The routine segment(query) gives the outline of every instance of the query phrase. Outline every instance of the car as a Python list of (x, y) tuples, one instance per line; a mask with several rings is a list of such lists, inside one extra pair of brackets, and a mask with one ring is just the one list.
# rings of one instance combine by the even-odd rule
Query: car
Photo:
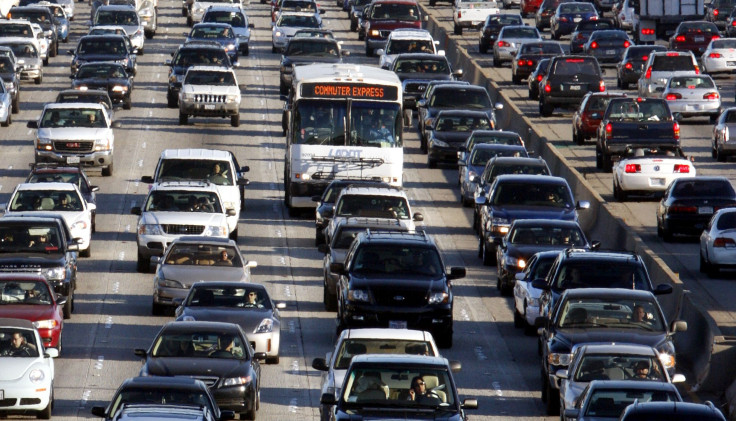
[(712, 124), (714, 124), (721, 112), (721, 96), (718, 88), (712, 78), (708, 75), (697, 75), (695, 76), (674, 76), (668, 80), (662, 93), (662, 97), (667, 100), (669, 107), (675, 118), (679, 121), (686, 117), (692, 117), (707, 116)]
[(538, 29), (524, 25), (508, 25), (502, 27), (493, 46), (493, 67), (501, 67), (504, 62), (509, 62), (513, 61), (521, 45), (528, 42), (536, 42), (543, 41)]
[[(559, 380), (555, 374), (560, 370), (567, 369), (571, 360), (573, 347), (581, 343), (591, 342), (643, 344), (656, 348), (666, 370), (675, 370), (675, 346), (673, 340), (673, 334), (687, 330), (687, 322), (676, 320), (668, 324), (656, 298), (650, 291), (612, 288), (583, 288), (566, 290), (552, 310), (546, 313), (543, 306), (542, 315), (535, 321), (539, 328), (539, 341), (542, 352), (542, 400), (546, 405), (547, 415), (553, 415), (559, 412)], [(637, 321), (632, 317), (636, 306), (641, 306), (644, 310), (645, 320)], [(632, 384), (645, 385), (669, 385), (676, 391), (674, 385), (667, 383), (633, 381)], [(585, 402), (586, 391), (582, 393), (580, 402)], [(587, 387), (592, 389), (594, 381)]]
[(679, 147), (663, 146), (665, 147), (628, 148), (619, 161), (613, 167), (613, 192), (615, 200), (624, 201), (632, 194), (643, 194), (662, 193), (674, 179), (684, 177), (696, 177), (696, 168), (690, 160)]
[(678, 374), (670, 377), (660, 358), (657, 350), (648, 345), (624, 344), (581, 344), (573, 347), (571, 361), (567, 369), (558, 371), (556, 375), (560, 381), (560, 411), (563, 416), (567, 408), (575, 408), (578, 401), (583, 391), (592, 381), (603, 380), (625, 380), (673, 383), (680, 383), (685, 381), (685, 376)]
[(80, 38), (76, 49), (69, 49), (68, 54), (73, 56), (70, 67), (71, 75), (74, 75), (83, 63), (103, 61), (113, 61), (124, 65), (128, 74), (135, 76), (136, 72), (136, 65), (135, 54), (131, 53), (123, 35), (87, 35)]
[(187, 5), (186, 10), (182, 9), (182, 13), (186, 18), (186, 24), (190, 27), (202, 21), (204, 15), (209, 8), (213, 6), (235, 6), (241, 8), (244, 6), (242, 0), (211, 1), (209, 0), (185, 0)]
[(17, 73), (20, 80), (33, 80), (36, 85), (41, 84), (43, 79), (43, 63), (38, 50), (33, 41), (29, 38), (17, 37), (0, 37), (0, 47), (9, 48), (17, 59)]
[(352, 217), (341, 220), (336, 226), (334, 234), (331, 237), (331, 241), (326, 244), (320, 244), (318, 250), (325, 254), (323, 261), (323, 303), (326, 311), (337, 311), (337, 284), (339, 279), (339, 275), (331, 270), (332, 263), (341, 263), (345, 261), (346, 254), (356, 236), (361, 232), (368, 230), (381, 231), (386, 231), (409, 232), (407, 225), (398, 220), (378, 218)]
[(621, 29), (632, 31), (634, 22), (634, 15), (635, 11), (633, 6), (636, 5), (635, 0), (620, 0), (619, 2), (615, 3), (612, 10), (612, 14), (614, 15), (614, 21), (617, 27)]
[(673, 241), (673, 234), (700, 235), (713, 215), (715, 209), (736, 206), (736, 193), (727, 178), (719, 176), (710, 176), (706, 177), (685, 177), (676, 179), (667, 187), (662, 198), (657, 207), (657, 235), (667, 241)]
[[(443, 85), (465, 86), (471, 86), (469, 82), (460, 80), (430, 80), (427, 84), (423, 93), (419, 94), (416, 103), (416, 108), (418, 116), (418, 124), (420, 139), (420, 149), (424, 154), (424, 149), (422, 149), (424, 145), (424, 116), (430, 116), (430, 114), (435, 114), (439, 110), (427, 110), (427, 101), (431, 99), (434, 94), (435, 89)], [(441, 108), (452, 108), (449, 103), (451, 99), (450, 95), (445, 95), (443, 102), (448, 106), (444, 106)]]
[(152, 315), (162, 315), (167, 307), (176, 307), (188, 296), (190, 289), (194, 283), (202, 281), (226, 281), (251, 282), (251, 269), (257, 266), (256, 261), (246, 261), (235, 242), (229, 239), (200, 236), (181, 236), (170, 243), (161, 257), (152, 255), (149, 266), (154, 268), (154, 287), (152, 307)]
[(11, 49), (7, 47), (0, 47), (0, 49), (7, 49), (5, 51), (7, 55), (3, 55), (0, 51), (0, 78), (2, 81), (6, 91), (10, 94), (11, 103), (9, 108), (13, 114), (19, 113), (20, 109), (19, 101), (20, 99), (20, 71), (18, 71), (15, 56)]
[(241, 91), (234, 70), (217, 66), (191, 66), (186, 72), (179, 94), (179, 125), (187, 125), (190, 117), (195, 116), (230, 118), (230, 126), (239, 128), (240, 120)]
[[(465, 409), (477, 409), (477, 399), (466, 399), (460, 402), (452, 373), (462, 368), (459, 362), (449, 362), (446, 358), (414, 355), (358, 355), (353, 358), (345, 376), (345, 380), (339, 395), (323, 394), (320, 400), (321, 405), (335, 407), (331, 420), (342, 421), (374, 411), (378, 408), (385, 417), (427, 417), (466, 420)], [(411, 399), (410, 389), (415, 386), (425, 388), (427, 394)]]
[[(11, 318), (25, 319), (31, 322), (38, 332), (41, 339), (41, 349), (55, 348), (59, 354), (62, 348), (63, 317), (63, 308), (66, 302), (66, 298), (57, 295), (44, 277), (40, 274), (24, 273), (9, 274), (0, 274), (0, 290), (3, 304), (0, 308), (0, 320)], [(40, 235), (31, 239), (30, 247), (43, 252), (49, 247), (55, 247), (46, 240), (42, 240)]]
[(315, 0), (271, 0), (271, 20), (272, 22), (276, 21), (280, 12), (285, 11), (319, 11), (319, 6)]
[(477, 186), (477, 177), (481, 174), (489, 160), (495, 157), (528, 157), (528, 154), (523, 145), (514, 145), (495, 143), (479, 143), (474, 146), (471, 151), (465, 154), (465, 158), (458, 159), (458, 183), (460, 186), (460, 192), (461, 204), (465, 207), (470, 207), (473, 203), (473, 195)]
[(66, 90), (59, 91), (56, 98), (56, 103), (99, 103), (106, 107), (111, 118), (112, 118), (112, 102), (106, 89), (104, 90), (89, 90), (84, 91), (73, 89), (64, 89)]
[(0, 344), (4, 350), (11, 347), (11, 342), (16, 343), (23, 341), (25, 352), (18, 352), (18, 355), (0, 355), (0, 387), (3, 392), (3, 400), (11, 402), (3, 409), (4, 413), (25, 415), (30, 412), (35, 412), (38, 419), (51, 419), (52, 409), (54, 402), (53, 383), (55, 376), (54, 358), (58, 356), (58, 352), (55, 348), (45, 349), (38, 333), (31, 322), (27, 320), (3, 318), (0, 321)]
[(515, 275), (515, 281), (513, 293), (514, 301), (514, 327), (519, 328), (523, 328), (527, 334), (532, 334), (536, 335), (535, 322), (540, 313), (539, 300), (542, 293), (542, 289), (534, 288), (532, 284), (533, 280), (546, 277), (549, 270), (559, 254), (559, 250), (537, 252), (526, 261), (526, 265), (523, 270)]
[(32, 6), (15, 6), (10, 8), (9, 14), (13, 20), (24, 20), (40, 26), (41, 32), (48, 43), (48, 57), (57, 57), (59, 48), (58, 47), (59, 39), (52, 12), (46, 6), (40, 6), (34, 5)]
[(621, 61), (626, 49), (633, 45), (626, 32), (622, 30), (610, 29), (612, 30), (597, 30), (592, 33), (583, 47), (583, 53), (595, 57), (600, 64), (606, 63), (607, 64), (618, 63)]
[(243, 8), (236, 5), (213, 5), (207, 9), (202, 19), (202, 22), (213, 23), (225, 23), (230, 24), (238, 43), (237, 48), (238, 52), (244, 56), (249, 56), (249, 43), (251, 36), (251, 30), (255, 28), (254, 24), (249, 22), (248, 16)]
[(136, 54), (144, 55), (144, 27), (138, 14), (134, 7), (126, 5), (103, 5), (98, 8), (92, 20), (92, 26), (101, 25), (113, 25), (123, 27), (130, 40)]
[(731, 130), (736, 130), (736, 108), (730, 107), (723, 110), (713, 126), (711, 138), (711, 156), (719, 162), (724, 162), (732, 155), (736, 152), (736, 145), (732, 142), (730, 134)]
[(205, 380), (220, 410), (228, 410), (236, 412), (246, 419), (255, 420), (260, 401), (261, 377), (261, 367), (259, 361), (266, 359), (266, 353), (254, 352), (243, 329), (238, 324), (221, 322), (175, 322), (167, 322), (157, 334), (149, 350), (135, 349), (135, 355), (144, 359), (144, 364), (140, 371), (140, 376), (186, 376)]
[(674, 385), (670, 383), (633, 381), (629, 380), (606, 380), (593, 380), (583, 392), (575, 408), (566, 409), (563, 415), (564, 420), (577, 420), (581, 421), (600, 420), (618, 420), (623, 408), (635, 402), (682, 402), (682, 398)]
[(121, 128), (121, 123), (112, 120), (108, 108), (104, 105), (97, 103), (50, 103), (45, 105), (39, 120), (30, 120), (26, 127), (37, 130), (35, 145), (35, 163), (49, 162), (54, 163), (80, 164), (85, 167), (101, 167), (103, 177), (113, 175), (114, 139), (114, 128)]
[(700, 236), (700, 272), (708, 274), (711, 277), (716, 277), (722, 268), (729, 268), (733, 266), (736, 261), (734, 254), (731, 250), (736, 243), (736, 238), (733, 231), (736, 226), (736, 209), (732, 208), (726, 208), (717, 210)]
[(719, 409), (714, 406), (712, 402), (708, 401), (703, 403), (673, 402), (641, 402), (637, 401), (629, 405), (621, 412), (620, 421), (630, 421), (643, 418), (650, 419), (657, 417), (673, 421), (681, 421), (691, 419), (696, 419), (704, 421), (725, 421), (726, 419)]
[[(64, 164), (47, 163), (43, 164), (31, 164), (31, 170), (24, 183), (60, 182), (75, 184), (79, 190), (82, 196), (87, 203), (96, 205), (96, 193), (100, 190), (99, 186), (91, 184), (86, 174), (81, 166), (72, 166)], [(95, 211), (92, 214), (92, 232), (94, 233), (96, 229), (95, 224)]]
[(427, 138), (428, 147), (427, 164), (428, 168), (436, 168), (438, 163), (445, 163), (458, 164), (457, 155), (460, 146), (465, 144), (468, 137), (474, 130), (489, 130), (494, 129), (494, 125), (485, 112), (460, 109), (438, 111), (437, 115), (429, 129), (429, 134)]
[(350, 31), (355, 32), (359, 30), (359, 27), (363, 17), (363, 13), (366, 8), (373, 0), (351, 0), (347, 3), (349, 7), (347, 11), (350, 22)]
[(359, 40), (365, 40), (365, 51), (367, 57), (372, 57), (375, 50), (381, 48), (385, 49), (388, 36), (393, 30), (401, 28), (407, 28), (422, 29), (422, 22), (428, 20), (428, 16), (423, 16), (417, 2), (413, 0), (373, 0), (365, 11), (362, 18), (364, 30), (364, 35), (361, 39), (359, 33)]
[(491, 0), (457, 0), (453, 2), (452, 10), (454, 29), (453, 33), (456, 35), (462, 35), (464, 28), (478, 29), (482, 27), (488, 15), (495, 15), (500, 13), (500, 8), (498, 2)]
[(478, 44), (480, 54), (486, 54), (490, 48), (491, 49), (497, 38), (499, 31), (505, 26), (512, 26), (523, 25), (522, 16), (517, 14), (491, 14), (487, 16), (485, 21), (479, 30), (479, 39)]
[(403, 89), (403, 103), (405, 111), (417, 109), (417, 104), (422, 95), (431, 81), (449, 81), (460, 79), (463, 74), (463, 69), (453, 71), (447, 58), (443, 55), (424, 53), (403, 53), (398, 55), (393, 59), (389, 69), (397, 75), (402, 83)]
[(668, 51), (664, 52), (651, 52), (643, 68), (644, 72), (637, 82), (638, 97), (660, 97), (666, 83), (671, 77), (678, 76), (685, 76), (698, 75), (700, 71), (699, 66), (695, 57), (692, 52), (686, 51)]
[(475, 204), (481, 207), (479, 224), (480, 233), (478, 255), (486, 266), (496, 264), (497, 247), (501, 243), (500, 239), (508, 233), (511, 224), (517, 219), (551, 219), (577, 221), (577, 211), (590, 208), (590, 203), (586, 201), (575, 202), (570, 188), (565, 178), (543, 175), (500, 175), (495, 178), (488, 194), (477, 196)]
[(578, 108), (573, 115), (572, 120), (572, 141), (578, 145), (583, 145), (585, 140), (597, 136), (598, 129), (609, 102), (612, 98), (625, 97), (626, 94), (607, 92), (591, 92), (586, 94)]
[[(312, 368), (321, 372), (321, 394), (334, 394), (336, 400), (353, 357), (365, 354), (398, 354), (440, 356), (439, 351), (431, 334), (427, 331), (374, 328), (364, 328), (362, 329), (345, 329), (338, 337), (332, 352), (328, 352), (324, 358), (315, 358), (312, 362)], [(329, 421), (333, 405), (324, 405), (320, 404), (320, 421)]]
[(570, 54), (579, 54), (583, 52), (583, 47), (592, 33), (595, 31), (600, 30), (615, 29), (615, 24), (610, 19), (604, 18), (600, 18), (595, 20), (581, 20), (575, 28), (570, 37)]
[(36, 3), (34, 5), (47, 7), (51, 11), (52, 21), (56, 28), (57, 36), (57, 40), (65, 43), (68, 42), (69, 26), (69, 20), (65, 11), (64, 7), (59, 4), (52, 3), (47, 1), (44, 1)]
[(714, 23), (720, 31), (725, 31), (727, 26), (727, 20), (729, 16), (734, 8), (733, 0), (716, 0), (709, 3), (706, 7), (705, 20)]
[(526, 18), (535, 16), (541, 5), (544, 0), (520, 0), (520, 11), (522, 16)]
[(536, 28), (540, 31), (546, 28), (550, 28), (551, 18), (554, 14), (560, 3), (567, 2), (571, 2), (575, 0), (542, 0), (539, 5), (539, 6), (534, 14), (535, 24)]
[(194, 405), (181, 404), (177, 405), (171, 404), (129, 404), (122, 405), (115, 417), (115, 421), (152, 421), (164, 418), (180, 420), (203, 421), (217, 421), (213, 414), (205, 407)]
[(440, 347), (450, 348), (453, 341), (453, 294), (451, 281), (465, 277), (465, 267), (454, 267), (447, 271), (439, 250), (433, 238), (422, 231), (414, 233), (366, 231), (358, 234), (350, 248), (345, 263), (334, 262), (329, 269), (339, 275), (337, 287), (337, 328), (338, 332), (350, 327), (383, 327), (423, 329), (431, 331)]
[(75, 74), (71, 76), (71, 88), (78, 90), (83, 90), (94, 89), (107, 90), (108, 95), (113, 103), (121, 104), (124, 110), (132, 109), (132, 99), (133, 79), (131, 75), (128, 75), (124, 66), (118, 63), (98, 62), (85, 63), (81, 65)]
[(512, 72), (512, 82), (515, 84), (521, 84), (522, 80), (528, 78), (533, 72), (540, 60), (553, 57), (560, 55), (564, 55), (564, 51), (559, 43), (555, 41), (544, 41), (540, 42), (529, 42), (525, 43), (520, 46), (516, 55), (511, 62)]
[(535, 100), (539, 98), (539, 85), (546, 75), (549, 69), (549, 63), (551, 62), (551, 58), (540, 59), (534, 71), (530, 75), (527, 79), (528, 91), (528, 97)]
[(571, 248), (581, 250), (596, 250), (601, 246), (599, 241), (589, 242), (577, 221), (571, 221), (536, 219), (517, 219), (512, 223), (506, 236), (501, 237), (496, 249), (497, 275), (496, 288), (504, 295), (512, 295), (516, 280), (516, 274), (523, 270), (531, 256), (539, 252), (554, 250), (561, 251)]
[(298, 29), (307, 28), (322, 28), (322, 21), (319, 13), (311, 12), (295, 12), (285, 11), (279, 14), (278, 18), (272, 25), (272, 53), (281, 52), (287, 47), (288, 41)]
[(465, 160), (468, 153), (472, 150), (475, 145), (487, 143), (491, 144), (512, 145), (525, 147), (525, 143), (519, 134), (511, 131), (497, 130), (475, 130), (469, 136), (465, 144), (459, 147), (458, 152), (458, 160)]
[(263, 285), (244, 282), (240, 280), (233, 281), (195, 282), (191, 287), (185, 299), (174, 299), (181, 304), (176, 308), (176, 320), (185, 322), (198, 321), (225, 321), (238, 324), (246, 334), (254, 351), (266, 353), (266, 364), (278, 364), (280, 357), (280, 343), (282, 320), (279, 310), (286, 308), (286, 304), (282, 302), (274, 303)]
[(605, 92), (606, 88), (602, 71), (596, 58), (589, 56), (559, 56), (551, 59), (548, 72), (539, 84), (539, 112), (542, 117), (550, 117), (555, 108), (560, 107), (577, 108), (587, 92)]
[(16, 213), (23, 212), (51, 212), (60, 214), (65, 220), (78, 244), (80, 255), (84, 257), (91, 257), (91, 236), (92, 212), (96, 209), (96, 205), (87, 203), (83, 198), (77, 186), (71, 183), (49, 182), (51, 183), (22, 183), (16, 186), (3, 210), (6, 216), (11, 216)]
[(437, 50), (436, 46), (439, 45), (439, 41), (435, 41), (427, 30), (410, 28), (400, 28), (395, 30), (391, 31), (387, 39), (385, 48), (376, 50), (375, 54), (379, 56), (379, 67), (386, 69), (390, 68), (393, 61), (399, 54), (408, 53), (423, 53), (445, 55), (444, 50)]
[[(37, 53), (39, 59), (43, 60), (43, 64), (47, 66), (49, 58), (48, 56), (49, 52), (48, 50), (49, 44), (48, 40), (43, 34), (40, 25), (32, 23), (26, 20), (18, 19), (8, 19), (0, 22), (0, 38), (13, 38), (18, 42), (17, 38), (24, 38), (33, 45)], [(15, 55), (18, 56), (18, 53), (14, 50)]]
[(712, 40), (720, 38), (720, 33), (718, 28), (713, 22), (697, 21), (686, 21), (680, 23), (674, 33), (669, 39), (669, 49), (674, 50), (689, 51), (698, 55), (702, 54)]
[(195, 42), (216, 42), (222, 46), (226, 51), (231, 63), (237, 63), (240, 49), (238, 39), (232, 27), (229, 23), (203, 23), (196, 23), (187, 35), (185, 43)]
[(227, 53), (221, 45), (210, 43), (191, 43), (180, 45), (172, 55), (172, 59), (165, 62), (169, 67), (167, 97), (167, 106), (170, 108), (178, 108), (179, 94), (187, 71), (189, 67), (199, 65), (206, 66), (210, 65), (223, 66), (230, 68), (234, 66), (230, 61)]
[(659, 45), (647, 45), (641, 46), (631, 45), (624, 52), (620, 62), (616, 65), (617, 71), (617, 87), (624, 90), (628, 90), (630, 84), (637, 83), (644, 72), (644, 66), (648, 59), (649, 54), (656, 52), (666, 52), (666, 47)]
[(736, 20), (736, 8), (734, 8), (730, 13), (728, 17), (727, 18), (726, 24), (725, 33), (727, 37), (733, 37), (736, 33), (736, 23), (734, 23)]
[(708, 45), (702, 55), (701, 60), (704, 73), (710, 74), (723, 73), (731, 73), (736, 71), (736, 53), (733, 52), (736, 47), (736, 40), (716, 38), (712, 40)]
[(598, 12), (592, 3), (572, 1), (574, 2), (560, 3), (554, 13), (550, 18), (550, 33), (552, 39), (557, 40), (562, 36), (571, 34), (579, 23), (585, 21), (593, 21), (599, 18)]
[(112, 421), (122, 408), (131, 405), (153, 404), (158, 405), (170, 405), (175, 412), (181, 405), (194, 406), (205, 409), (214, 416), (215, 420), (222, 421), (234, 419), (235, 413), (230, 410), (220, 410), (208, 387), (203, 380), (181, 376), (142, 376), (125, 379), (115, 392), (108, 406), (92, 406), (91, 415), (103, 418), (107, 421)]
[(296, 66), (314, 63), (342, 63), (343, 58), (350, 55), (349, 51), (343, 51), (339, 42), (334, 39), (324, 38), (292, 37), (284, 50), (279, 67), (280, 71), (280, 94), (287, 95), (291, 87), (294, 68)]
[(11, 93), (7, 89), (4, 81), (0, 80), (0, 120), (4, 120), (0, 124), (4, 127), (8, 127), (12, 122), (12, 114), (16, 111), (13, 111), (12, 106), (13, 101)]

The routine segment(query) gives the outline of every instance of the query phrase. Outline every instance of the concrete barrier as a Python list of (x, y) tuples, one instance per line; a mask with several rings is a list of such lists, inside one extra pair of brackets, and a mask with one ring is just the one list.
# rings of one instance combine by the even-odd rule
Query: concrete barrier
[[(638, 253), (645, 262), (654, 285), (665, 283), (672, 284), (673, 294), (657, 297), (669, 322), (678, 319), (688, 321), (688, 332), (679, 332), (674, 336), (677, 352), (678, 367), (687, 374), (689, 383), (693, 390), (698, 390), (722, 393), (733, 381), (736, 376), (736, 364), (732, 363), (736, 353), (735, 340), (723, 336), (712, 318), (691, 296), (685, 293), (682, 282), (624, 221), (614, 215), (607, 204), (580, 173), (548, 142), (542, 128), (534, 124), (472, 58), (448, 33), (437, 20), (435, 16), (431, 16), (426, 28), (435, 39), (442, 42), (448, 58), (454, 69), (464, 69), (463, 80), (486, 87), (493, 101), (502, 103), (504, 107), (497, 115), (498, 126), (506, 130), (517, 132), (523, 137), (528, 148), (546, 160), (553, 174), (566, 178), (577, 200), (589, 200), (592, 208), (580, 213), (580, 223), (590, 238), (601, 240), (604, 249), (627, 250)], [(735, 406), (736, 408), (736, 382), (732, 387)]]

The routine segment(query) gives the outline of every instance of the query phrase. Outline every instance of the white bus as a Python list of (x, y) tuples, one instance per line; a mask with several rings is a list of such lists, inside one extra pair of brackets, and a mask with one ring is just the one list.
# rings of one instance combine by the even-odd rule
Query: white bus
[(403, 156), (402, 85), (395, 73), (369, 66), (346, 64), (315, 64), (295, 67), (291, 91), (285, 105), (283, 123), (286, 136), (285, 177), (285, 202), (290, 212), (297, 208), (315, 207), (313, 196), (321, 194), (329, 182), (335, 179), (354, 179), (382, 181), (394, 186), (402, 186)]

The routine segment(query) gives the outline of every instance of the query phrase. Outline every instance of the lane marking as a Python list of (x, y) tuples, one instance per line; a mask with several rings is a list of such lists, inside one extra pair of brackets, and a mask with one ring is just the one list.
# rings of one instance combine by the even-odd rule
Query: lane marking
[(138, 161), (138, 166), (141, 167), (143, 166), (143, 161), (142, 159)]
[(488, 359), (486, 355), (484, 354), (482, 346), (477, 346), (474, 348), (474, 352), (478, 360), (483, 361)]
[(297, 406), (298, 401), (296, 398), (292, 398), (289, 405), (289, 412), (294, 413), (296, 413), (298, 409), (298, 404)]
[(82, 395), (82, 397), (80, 403), (81, 403), (80, 407), (84, 407), (90, 396), (92, 392), (90, 391), (92, 390), (85, 390)]
[(281, 238), (282, 237), (282, 233), (281, 230), (276, 230), (276, 233), (277, 237)]
[(287, 297), (291, 297), (290, 285), (286, 285), (284, 288), (284, 292)]
[(494, 381), (492, 384), (493, 389), (495, 390), (496, 396), (502, 397), (503, 396), (503, 392), (501, 386), (499, 382)]
[(279, 258), (279, 263), (282, 265), (286, 265), (285, 257), (281, 256)]
[(131, 228), (130, 224), (127, 224), (125, 227), (124, 232), (126, 232), (126, 233), (130, 232), (130, 228)]
[(119, 288), (120, 284), (117, 280), (116, 282), (114, 282), (112, 290), (113, 290), (113, 293), (117, 294), (119, 292)]
[(125, 257), (125, 253), (126, 252), (122, 251), (119, 253), (118, 260), (120, 261), (124, 261)]
[(112, 327), (113, 321), (112, 316), (107, 316), (106, 319), (105, 323), (105, 327), (106, 329), (110, 329)]
[(104, 356), (98, 356), (97, 360), (94, 366), (95, 369), (98, 370), (102, 370), (104, 361)]
[(290, 320), (288, 324), (289, 333), (293, 333), (292, 334), (296, 332), (296, 323), (294, 320)]

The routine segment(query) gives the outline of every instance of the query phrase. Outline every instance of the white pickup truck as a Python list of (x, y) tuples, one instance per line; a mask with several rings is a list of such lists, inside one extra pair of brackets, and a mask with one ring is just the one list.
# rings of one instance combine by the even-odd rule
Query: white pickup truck
[(493, 14), (499, 14), (500, 10), (499, 6), (495, 0), (455, 0), (453, 6), (454, 35), (462, 35), (463, 28), (480, 28), (485, 21), (487, 16)]

